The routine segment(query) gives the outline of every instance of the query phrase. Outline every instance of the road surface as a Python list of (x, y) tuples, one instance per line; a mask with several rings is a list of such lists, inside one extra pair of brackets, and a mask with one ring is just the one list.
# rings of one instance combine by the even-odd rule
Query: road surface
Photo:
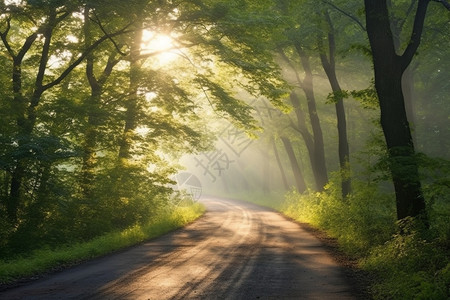
[(303, 230), (299, 225), (268, 209), (239, 201), (211, 198), (203, 201), (207, 208), (205, 215), (197, 221), (184, 228), (124, 251), (85, 263), (23, 286), (0, 292), (0, 299), (181, 299), (355, 299), (354, 289), (346, 280), (342, 270), (333, 260), (318, 240)]

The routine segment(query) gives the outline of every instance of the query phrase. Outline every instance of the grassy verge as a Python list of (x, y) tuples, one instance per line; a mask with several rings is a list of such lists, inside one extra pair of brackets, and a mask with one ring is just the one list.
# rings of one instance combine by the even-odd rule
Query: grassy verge
[(35, 251), (29, 256), (8, 261), (0, 261), (0, 284), (6, 284), (12, 282), (18, 279), (32, 276), (36, 274), (47, 272), (68, 265), (72, 265), (78, 262), (97, 257), (140, 243), (151, 238), (156, 237), (194, 221), (204, 213), (204, 207), (198, 203), (187, 206), (179, 206), (170, 211), (166, 211), (147, 224), (134, 226), (122, 231), (112, 232), (94, 239), (88, 242), (68, 246), (58, 249), (40, 249)]

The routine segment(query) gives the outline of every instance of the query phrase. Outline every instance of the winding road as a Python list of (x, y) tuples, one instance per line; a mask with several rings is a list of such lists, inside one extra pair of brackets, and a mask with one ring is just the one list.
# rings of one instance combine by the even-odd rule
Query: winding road
[(207, 208), (205, 215), (195, 222), (184, 228), (118, 253), (90, 261), (28, 284), (1, 292), (0, 299), (185, 299), (357, 299), (353, 292), (354, 288), (347, 282), (342, 270), (333, 260), (319, 241), (300, 227), (272, 210), (244, 202), (225, 199), (210, 198), (201, 200)]

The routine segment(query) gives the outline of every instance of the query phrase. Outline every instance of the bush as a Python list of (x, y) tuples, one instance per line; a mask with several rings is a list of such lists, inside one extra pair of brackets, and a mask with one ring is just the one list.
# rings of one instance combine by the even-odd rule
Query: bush
[(428, 203), (429, 228), (415, 218), (409, 218), (396, 222), (394, 196), (380, 193), (376, 185), (369, 185), (353, 180), (353, 193), (344, 200), (340, 196), (339, 181), (333, 178), (322, 193), (309, 192), (302, 194), (292, 191), (286, 195), (285, 201), (281, 209), (283, 213), (301, 222), (306, 222), (325, 231), (338, 240), (339, 244), (345, 252), (359, 259), (362, 268), (376, 275), (377, 281), (372, 285), (373, 296), (377, 299), (450, 299), (450, 261), (449, 257), (450, 215), (450, 186), (445, 178), (441, 177), (436, 181), (425, 184), (425, 191)]
[(282, 207), (281, 211), (290, 217), (301, 222), (306, 222), (327, 232), (332, 236), (338, 239), (338, 242), (347, 253), (355, 255), (360, 255), (366, 253), (375, 245), (379, 245), (388, 239), (393, 232), (395, 217), (393, 199), (389, 196), (378, 193), (375, 188), (366, 185), (362, 183), (353, 182), (355, 192), (345, 200), (340, 197), (340, 193), (336, 185), (331, 182), (326, 187), (324, 192), (320, 193), (309, 192), (304, 194), (299, 194), (295, 190), (286, 195), (286, 199)]
[(449, 259), (445, 247), (437, 240), (428, 241), (426, 238), (430, 231), (423, 229), (423, 226), (417, 225), (418, 222), (412, 218), (407, 218), (398, 223), (398, 229), (396, 234), (389, 240), (385, 244), (375, 247), (367, 257), (363, 259), (361, 264), (363, 268), (376, 274), (382, 279), (372, 287), (375, 298), (386, 299), (384, 298), (403, 299), (447, 299), (450, 295), (449, 291), (450, 285)]

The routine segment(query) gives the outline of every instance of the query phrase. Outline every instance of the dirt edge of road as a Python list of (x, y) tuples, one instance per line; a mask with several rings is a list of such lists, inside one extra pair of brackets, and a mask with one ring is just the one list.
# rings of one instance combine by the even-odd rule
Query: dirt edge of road
[(287, 218), (298, 224), (306, 231), (322, 242), (327, 251), (336, 262), (343, 268), (346, 277), (350, 284), (355, 288), (354, 293), (359, 299), (363, 299), (365, 300), (373, 298), (370, 292), (370, 286), (374, 279), (373, 275), (359, 268), (357, 259), (351, 257), (343, 252), (340, 248), (336, 238), (332, 238), (324, 231), (314, 227), (307, 223), (302, 223), (288, 217)]
[[(161, 237), (159, 236), (155, 236), (138, 243), (114, 250), (110, 252), (106, 253), (90, 258), (77, 260), (72, 262), (62, 263), (59, 265), (41, 272), (37, 273), (27, 276), (21, 277), (9, 282), (5, 283), (0, 283), (0, 293), (4, 291), (26, 285), (38, 280), (48, 277), (55, 274), (77, 266), (87, 262), (89, 262), (102, 259), (106, 257), (115, 255), (120, 253), (125, 252), (131, 248), (136, 247), (154, 239)], [(184, 227), (180, 227), (166, 232), (163, 234), (168, 234), (183, 229)], [(193, 221), (194, 222), (204, 217), (204, 214)], [(193, 222), (185, 224), (187, 226)]]

